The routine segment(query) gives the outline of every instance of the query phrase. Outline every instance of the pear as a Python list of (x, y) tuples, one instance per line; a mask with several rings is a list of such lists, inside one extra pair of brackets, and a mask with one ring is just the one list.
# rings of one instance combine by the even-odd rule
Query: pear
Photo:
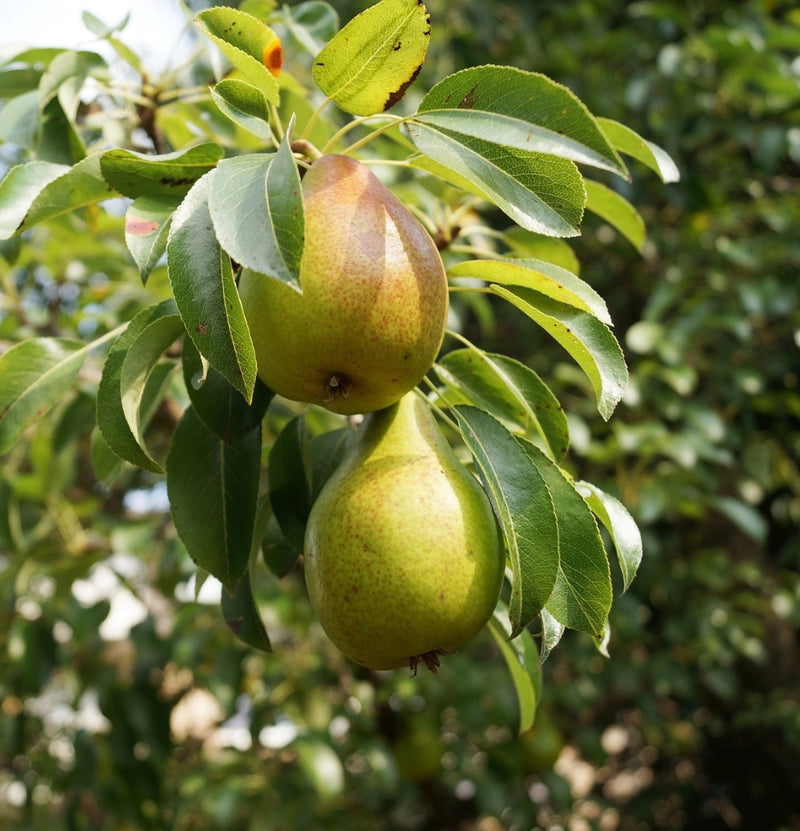
[(331, 641), (351, 660), (375, 670), (417, 665), (420, 660), (435, 670), (441, 654), (447, 654), (469, 640), (483, 627), (496, 607), (504, 571), (504, 557), (496, 520), (484, 490), (451, 449), (422, 397), (411, 391), (392, 407), (366, 416), (347, 455), (321, 491), (310, 512), (305, 534), (304, 563), (306, 582), (312, 607)]
[(364, 164), (343, 155), (326, 155), (315, 161), (302, 179), (306, 237), (299, 272), (300, 290), (271, 276), (245, 270), (240, 277), (239, 290), (256, 351), (259, 377), (275, 392), (290, 399), (318, 404), (341, 414), (365, 413), (388, 407), (419, 382), (436, 358), (443, 339), (448, 309), (448, 288), (442, 260), (430, 235), (407, 208)]

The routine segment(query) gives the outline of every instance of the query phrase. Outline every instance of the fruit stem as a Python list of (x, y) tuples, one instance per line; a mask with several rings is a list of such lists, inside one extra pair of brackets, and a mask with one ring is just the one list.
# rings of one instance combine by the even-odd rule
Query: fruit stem
[[(343, 151), (345, 155), (349, 154), (365, 145), (380, 135), (397, 126), (412, 119), (413, 115), (400, 118), (392, 116), (390, 121), (382, 126), (375, 129), (362, 138), (356, 141)], [(348, 127), (366, 122), (367, 118), (352, 122), (351, 125), (344, 125)], [(326, 147), (330, 146), (333, 141), (337, 136), (335, 135), (326, 145)], [(390, 117), (386, 114), (380, 114), (380, 117)], [(375, 118), (373, 116), (368, 118)]]
[(387, 119), (389, 123), (371, 133), (365, 139), (369, 140), (372, 136), (377, 135), (393, 126), (398, 122), (405, 120), (395, 115), (382, 113), (371, 116), (356, 118), (346, 124), (337, 131), (326, 143), (322, 152), (330, 152), (330, 148), (333, 146), (350, 131), (355, 128), (364, 125), (369, 121), (378, 118)]

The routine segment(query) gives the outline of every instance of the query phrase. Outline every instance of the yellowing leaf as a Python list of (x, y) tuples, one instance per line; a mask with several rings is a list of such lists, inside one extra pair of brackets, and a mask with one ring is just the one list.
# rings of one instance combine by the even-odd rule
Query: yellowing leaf
[(365, 116), (386, 111), (401, 99), (421, 69), (427, 49), (430, 33), (430, 19), (425, 7), (420, 0), (383, 0), (355, 17), (323, 48), (314, 61), (313, 76), (320, 89), (340, 107), (351, 114)]

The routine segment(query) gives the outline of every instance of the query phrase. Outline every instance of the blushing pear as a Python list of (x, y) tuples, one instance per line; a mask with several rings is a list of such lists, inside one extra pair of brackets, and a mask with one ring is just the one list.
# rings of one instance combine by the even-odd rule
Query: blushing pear
[(504, 569), (504, 556), (497, 525), (489, 500), (477, 480), (458, 459), (436, 423), (426, 402), (413, 391), (389, 408), (366, 416), (347, 455), (322, 490), (312, 508), (306, 528), (304, 570), (311, 604), (331, 641), (353, 661), (375, 670), (417, 665), (421, 660), (434, 670), (439, 664), (439, 655), (449, 653), (472, 638), (486, 624), (498, 600)]
[(306, 237), (299, 272), (300, 291), (276, 278), (245, 270), (240, 277), (239, 290), (256, 351), (259, 377), (275, 392), (291, 399), (318, 404), (341, 414), (365, 413), (388, 407), (419, 382), (435, 360), (443, 339), (448, 309), (448, 288), (441, 257), (430, 235), (407, 208), (364, 164), (344, 155), (326, 155), (315, 161), (302, 179)]

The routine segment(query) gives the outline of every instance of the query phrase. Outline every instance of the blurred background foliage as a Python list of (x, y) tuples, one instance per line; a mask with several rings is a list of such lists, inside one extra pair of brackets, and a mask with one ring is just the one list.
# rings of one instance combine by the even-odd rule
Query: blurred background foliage
[[(21, 829), (459, 829), (800, 829), (800, 351), (800, 198), (800, 9), (777, 0), (732, 3), (678, 0), (509, 3), (489, 0), (428, 0), (435, 31), (419, 90), (463, 66), (493, 62), (542, 72), (572, 88), (595, 114), (618, 119), (667, 149), (680, 166), (681, 182), (666, 187), (634, 165), (634, 181), (618, 187), (645, 216), (649, 237), (642, 254), (590, 214), (581, 238), (571, 243), (584, 277), (606, 298), (633, 376), (627, 398), (607, 425), (596, 418), (584, 380), (561, 353), (507, 308), (462, 309), (463, 325), (482, 346), (515, 355), (537, 369), (557, 391), (570, 417), (573, 472), (620, 496), (642, 526), (646, 554), (634, 586), (614, 604), (609, 659), (601, 658), (588, 638), (571, 632), (545, 664), (541, 706), (533, 730), (520, 738), (512, 684), (489, 636), (482, 636), (445, 663), (439, 676), (366, 672), (346, 662), (325, 640), (309, 609), (297, 571), (277, 580), (264, 572), (256, 589), (277, 655), (256, 654), (234, 640), (202, 588), (195, 597), (193, 570), (169, 522), (162, 482), (148, 473), (116, 469), (92, 432), (96, 379), (89, 364), (80, 384), (34, 435), (4, 457), (0, 475), (0, 826)], [(155, 270), (145, 291), (125, 248), (121, 215), (94, 211), (53, 221), (0, 246), (0, 342), (4, 348), (28, 335), (99, 335), (167, 291), (163, 269)], [(228, 128), (221, 119), (203, 122), (186, 103), (164, 103), (163, 122), (173, 140), (195, 120), (218, 139)], [(151, 441), (172, 429), (178, 413), (166, 405), (152, 418)], [(335, 2), (343, 21), (367, 4)], [(135, 126), (148, 112), (140, 108), (112, 124)], [(276, 412), (267, 423), (275, 432), (288, 414)]]

